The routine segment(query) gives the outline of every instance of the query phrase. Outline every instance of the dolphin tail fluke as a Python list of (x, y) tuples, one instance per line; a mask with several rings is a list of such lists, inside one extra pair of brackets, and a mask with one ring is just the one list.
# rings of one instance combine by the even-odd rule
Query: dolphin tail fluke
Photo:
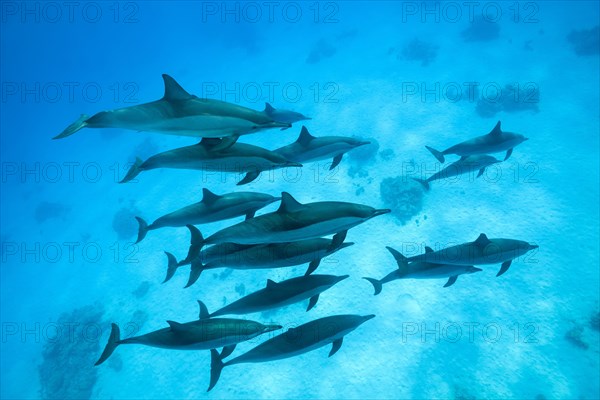
[(128, 182), (132, 180), (141, 172), (142, 172), (141, 166), (144, 162), (138, 157), (136, 157), (136, 160), (131, 167), (124, 178), (118, 183), (124, 183)]
[(109, 358), (120, 343), (120, 330), (118, 326), (114, 323), (112, 323), (111, 328), (111, 332), (106, 346), (98, 361), (93, 365), (97, 366), (101, 364)]
[(211, 349), (211, 364), (210, 379), (210, 383), (207, 392), (212, 390), (217, 383), (220, 377), (224, 364), (217, 350), (215, 349)]
[(171, 279), (174, 275), (179, 265), (174, 255), (170, 253), (165, 251), (165, 253), (168, 259), (168, 265), (167, 274), (163, 282), (164, 283), (165, 283)]
[(378, 295), (382, 290), (382, 282), (376, 279), (367, 277), (364, 277), (362, 278), (368, 281), (373, 285), (374, 289), (374, 295)]
[(419, 183), (423, 186), (424, 190), (428, 191), (430, 190), (430, 186), (428, 181), (423, 179), (415, 178), (411, 178), (414, 180)]
[(135, 216), (137, 217), (134, 218), (138, 221), (139, 226), (138, 229), (138, 235), (137, 239), (136, 244), (142, 241), (146, 236), (149, 230), (148, 225), (146, 221), (140, 217)]
[(52, 138), (55, 139), (61, 139), (70, 136), (78, 131), (83, 128), (87, 126), (87, 121), (90, 117), (88, 115), (82, 114), (77, 121), (76, 121), (70, 125), (60, 134)]
[(436, 150), (431, 147), (427, 146), (425, 146), (436, 158), (440, 163), (444, 163), (445, 162), (445, 158), (442, 152)]
[(246, 184), (251, 182), (255, 180), (260, 174), (260, 172), (257, 172), (253, 171), (247, 173), (244, 178), (237, 183), (238, 186)]
[(204, 239), (202, 234), (199, 229), (192, 225), (187, 224), (186, 227), (190, 230), (191, 236), (190, 245), (187, 256), (183, 261), (179, 262), (179, 266), (191, 263), (193, 261), (199, 257), (201, 248), (204, 246)]
[(203, 264), (198, 260), (194, 260), (191, 264), (190, 276), (186, 285), (185, 288), (192, 286), (199, 278), (202, 272), (205, 268)]

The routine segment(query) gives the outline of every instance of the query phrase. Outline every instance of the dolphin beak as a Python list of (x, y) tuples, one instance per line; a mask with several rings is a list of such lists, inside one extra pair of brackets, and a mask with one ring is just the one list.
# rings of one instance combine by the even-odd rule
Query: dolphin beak
[(375, 317), (375, 315), (374, 314), (370, 314), (370, 315), (363, 316), (363, 322), (365, 322)]
[(337, 282), (336, 283), (346, 279), (350, 276), (348, 275), (341, 275), (343, 276), (338, 276)]
[(263, 333), (271, 332), (277, 330), (281, 329), (284, 327), (280, 325), (266, 325), (263, 331)]
[(289, 161), (284, 164), (285, 167), (303, 167), (303, 164), (295, 162), (294, 162)]
[(349, 247), (355, 244), (354, 242), (345, 242), (341, 244), (338, 248), (338, 250), (341, 249), (348, 247)]
[(537, 249), (540, 247), (537, 245), (531, 245), (530, 243), (529, 248), (530, 250)]
[(273, 197), (272, 201), (270, 202), (276, 202), (281, 200), (283, 198), (279, 196), (280, 197)]
[(360, 146), (371, 144), (371, 142), (369, 141), (359, 141), (357, 145), (357, 147)]
[(386, 214), (391, 212), (391, 209), (378, 209), (374, 211), (372, 217), (375, 217), (381, 215)]
[(523, 141), (525, 141), (529, 140), (529, 138), (524, 138)]
[(481, 269), (476, 267), (472, 267), (471, 271), (474, 272), (480, 272), (484, 270)]

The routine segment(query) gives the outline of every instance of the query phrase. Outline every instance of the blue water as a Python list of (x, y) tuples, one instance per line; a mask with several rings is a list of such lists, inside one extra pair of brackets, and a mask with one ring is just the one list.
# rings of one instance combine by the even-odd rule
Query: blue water
[[(294, 2), (258, 3), (184, 2), (2, 2), (1, 41), (1, 319), (1, 397), (8, 399), (55, 398), (314, 398), (599, 399), (599, 61), (598, 2), (480, 2), (472, 9), (461, 2)], [(329, 173), (327, 161), (266, 174), (242, 189), (273, 194), (289, 191), (301, 202), (336, 200), (354, 202), (394, 211), (350, 230), (347, 239), (357, 244), (323, 260), (318, 272), (351, 276), (322, 295), (316, 307), (306, 314), (304, 303), (247, 318), (289, 327), (333, 314), (377, 315), (346, 337), (339, 353), (328, 359), (329, 347), (277, 362), (226, 367), (216, 388), (207, 395), (210, 364), (209, 351), (178, 352), (140, 346), (120, 346), (106, 364), (93, 367), (107, 340), (111, 321), (120, 324), (123, 336), (164, 328), (165, 320), (190, 321), (196, 318), (198, 298), (212, 310), (265, 286), (266, 279), (280, 280), (303, 274), (306, 266), (262, 271), (208, 271), (192, 288), (182, 289), (187, 278), (181, 270), (169, 283), (161, 285), (166, 268), (165, 249), (183, 258), (189, 244), (187, 229), (167, 228), (155, 231), (135, 247), (136, 214), (151, 220), (201, 199), (204, 186), (219, 194), (234, 191), (240, 175), (159, 169), (141, 174), (137, 183), (118, 185), (132, 160), (196, 142), (193, 138), (112, 129), (85, 129), (63, 140), (50, 140), (81, 115), (158, 100), (163, 95), (162, 73), (170, 74), (191, 93), (263, 110), (265, 102), (312, 116), (305, 124), (314, 136), (355, 136), (372, 140), (374, 145), (345, 156), (338, 168)], [(507, 274), (495, 278), (499, 265), (482, 265), (483, 272), (461, 276), (453, 287), (443, 288), (444, 280), (400, 280), (387, 284), (377, 297), (362, 276), (382, 277), (397, 267), (385, 245), (415, 256), (426, 244), (436, 249), (473, 240), (483, 231), (490, 237), (516, 238), (540, 245), (538, 251), (514, 261)], [(473, 176), (433, 182), (428, 193), (408, 177), (427, 177), (441, 168), (424, 146), (444, 149), (463, 140), (488, 133), (500, 119), (504, 130), (523, 134), (530, 139), (516, 147), (511, 157), (477, 179)], [(302, 122), (285, 131), (273, 129), (242, 137), (240, 141), (273, 149), (296, 141)], [(199, 227), (208, 235), (242, 218)], [(243, 354), (267, 336), (238, 345), (234, 355)], [(276, 203), (258, 213), (276, 210)]]

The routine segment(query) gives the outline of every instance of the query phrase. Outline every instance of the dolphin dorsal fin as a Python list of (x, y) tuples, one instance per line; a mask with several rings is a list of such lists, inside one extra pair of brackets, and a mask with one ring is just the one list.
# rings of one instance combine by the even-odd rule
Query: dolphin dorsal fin
[(270, 279), (267, 279), (267, 282), (266, 287), (269, 288), (274, 288), (277, 284), (278, 283)]
[(305, 206), (292, 197), (293, 196), (286, 192), (282, 192), (281, 204), (277, 211), (281, 213), (289, 213), (296, 212), (302, 210)]
[(492, 131), (491, 130), (490, 135), (498, 135), (502, 133), (501, 128), (501, 121), (498, 121), (496, 125)]
[(474, 242), (476, 246), (480, 247), (484, 247), (491, 243), (491, 242), (483, 232)]
[(302, 128), (299, 136), (297, 140), (298, 143), (302, 145), (306, 145), (316, 138), (310, 134), (308, 130), (305, 126), (302, 126)]
[(163, 99), (169, 101), (175, 101), (186, 100), (194, 97), (184, 89), (170, 76), (166, 74), (162, 75), (164, 81), (165, 91)]
[(221, 196), (215, 194), (208, 189), (207, 188), (203, 188), (203, 195), (202, 202), (207, 203), (205, 204), (210, 205), (217, 201)]
[(432, 247), (427, 246), (425, 246), (425, 253), (431, 253), (435, 251), (431, 248)]
[(198, 300), (199, 310), (199, 320), (208, 319), (210, 318), (210, 315), (206, 306), (202, 301)]
[(183, 324), (173, 321), (167, 320), (167, 322), (169, 325), (172, 331), (179, 332), (185, 331), (186, 330)]
[(264, 112), (268, 114), (269, 114), (276, 110), (275, 109), (270, 103), (266, 102)]

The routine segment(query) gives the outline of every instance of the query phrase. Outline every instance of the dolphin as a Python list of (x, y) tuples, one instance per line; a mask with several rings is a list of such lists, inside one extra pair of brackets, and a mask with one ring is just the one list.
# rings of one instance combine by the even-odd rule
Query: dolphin
[[(266, 102), (264, 112), (268, 117), (277, 122), (282, 123), (292, 124), (299, 121), (306, 120), (311, 120), (312, 118), (306, 116), (300, 113), (288, 110), (280, 109), (275, 109), (270, 103)], [(282, 130), (287, 129), (285, 126)]]
[(442, 264), (465, 265), (473, 264), (476, 265), (501, 263), (501, 267), (496, 276), (500, 276), (506, 272), (514, 259), (525, 254), (530, 251), (538, 248), (540, 246), (523, 241), (511, 239), (489, 239), (483, 232), (475, 241), (453, 246), (437, 251), (428, 251), (424, 254), (407, 258), (411, 262), (424, 262)]
[(256, 179), (262, 171), (279, 168), (290, 167), (301, 167), (301, 164), (287, 160), (279, 154), (257, 146), (240, 143), (236, 143), (225, 149), (215, 150), (220, 144), (221, 140), (204, 138), (200, 143), (163, 152), (150, 157), (144, 162), (138, 157), (121, 183), (129, 182), (143, 171), (161, 168), (183, 169), (239, 173), (246, 172), (245, 176), (237, 185), (246, 184)]
[(473, 155), (469, 156), (463, 156), (458, 161), (454, 162), (435, 174), (426, 179), (412, 178), (421, 184), (427, 190), (431, 189), (429, 183), (436, 180), (448, 178), (477, 171), (479, 171), (477, 177), (477, 178), (484, 174), (486, 168), (489, 166), (501, 162), (494, 157), (487, 155)]
[(232, 303), (210, 314), (211, 317), (232, 314), (244, 314), (253, 313), (286, 306), (308, 299), (310, 299), (306, 311), (308, 311), (316, 305), (320, 294), (341, 281), (349, 277), (349, 275), (336, 276), (332, 275), (305, 275), (278, 282), (267, 280), (266, 287), (243, 297)]
[(279, 148), (273, 151), (289, 160), (303, 163), (316, 161), (333, 158), (333, 161), (330, 167), (331, 170), (338, 166), (346, 152), (363, 145), (370, 144), (370, 141), (361, 141), (350, 137), (334, 136), (315, 137), (311, 135), (305, 126), (302, 126), (301, 132), (295, 143)]
[[(449, 278), (444, 287), (452, 286), (456, 281), (459, 275), (464, 274), (469, 274), (482, 271), (482, 270), (471, 265), (438, 264), (423, 262), (418, 262), (408, 263), (408, 259), (396, 250), (390, 247), (386, 247), (394, 257), (398, 265), (398, 269), (391, 272), (382, 279), (378, 280), (373, 278), (363, 277), (373, 285), (375, 290), (374, 295), (380, 294), (383, 284), (399, 279), (426, 279)], [(432, 248), (426, 247), (426, 252), (433, 252)]]
[(520, 134), (509, 132), (503, 132), (501, 129), (501, 123), (499, 120), (493, 130), (489, 133), (457, 144), (441, 152), (436, 150), (431, 147), (425, 146), (436, 158), (441, 163), (445, 162), (444, 156), (450, 154), (455, 154), (462, 157), (465, 156), (502, 152), (506, 151), (505, 162), (513, 152), (512, 148), (529, 139)]
[(344, 242), (337, 245), (333, 245), (333, 239), (318, 238), (286, 243), (275, 243), (252, 245), (243, 245), (232, 243), (220, 243), (203, 250), (197, 258), (193, 256), (202, 245), (203, 241), (202, 235), (196, 227), (188, 226), (191, 232), (191, 243), (187, 258), (179, 263), (170, 252), (165, 252), (168, 259), (167, 275), (163, 283), (170, 280), (180, 266), (191, 264), (190, 275), (186, 288), (195, 283), (203, 271), (208, 269), (227, 268), (247, 270), (248, 269), (264, 269), (288, 267), (309, 263), (308, 268), (304, 275), (309, 275), (316, 270), (322, 259), (344, 248), (351, 246), (353, 242)]
[(345, 239), (348, 229), (358, 225), (376, 216), (389, 213), (390, 209), (375, 209), (369, 206), (354, 203), (329, 201), (301, 204), (287, 192), (282, 192), (282, 198), (280, 206), (277, 211), (264, 214), (223, 229), (202, 240), (199, 245), (190, 247), (187, 259), (191, 260), (197, 258), (200, 248), (205, 245), (223, 243), (250, 244), (285, 243), (320, 237), (335, 234), (331, 246), (336, 249)]
[(342, 346), (344, 336), (351, 332), (367, 321), (375, 317), (375, 315), (336, 315), (318, 319), (288, 330), (284, 333), (276, 336), (262, 343), (245, 353), (224, 363), (223, 358), (216, 350), (211, 350), (211, 373), (210, 384), (207, 391), (211, 390), (215, 386), (219, 379), (223, 368), (228, 366), (245, 363), (258, 363), (279, 360), (296, 356), (318, 349), (331, 343), (332, 347), (329, 353), (329, 357), (333, 356)]
[(67, 137), (85, 127), (92, 128), (114, 128), (156, 132), (167, 134), (184, 136), (218, 138), (229, 137), (228, 143), (232, 144), (241, 135), (257, 132), (262, 129), (279, 127), (284, 128), (291, 127), (291, 123), (284, 123), (275, 121), (265, 113), (223, 101), (199, 98), (190, 94), (185, 90), (169, 75), (163, 74), (164, 86), (164, 95), (162, 99), (156, 101), (109, 111), (103, 111), (91, 116), (83, 115), (53, 139), (59, 139)]
[(199, 320), (183, 323), (179, 323), (172, 321), (168, 321), (169, 327), (158, 330), (142, 335), (121, 340), (119, 327), (114, 322), (111, 326), (111, 334), (103, 352), (95, 365), (99, 365), (106, 361), (118, 346), (124, 344), (139, 344), (152, 347), (177, 350), (208, 350), (223, 347), (222, 356), (231, 354), (237, 344), (251, 339), (265, 333), (280, 329), (281, 325), (264, 325), (260, 323), (248, 320), (220, 318), (210, 318), (207, 308), (202, 302), (198, 301), (200, 307)]
[(204, 187), (202, 200), (165, 215), (159, 218), (149, 225), (145, 220), (140, 217), (135, 217), (139, 225), (137, 243), (144, 239), (148, 231), (158, 229), (164, 227), (179, 227), (191, 224), (191, 225), (202, 224), (229, 219), (245, 215), (247, 219), (254, 217), (256, 211), (282, 198), (274, 197), (267, 194), (252, 192), (235, 192), (222, 195), (217, 195)]

